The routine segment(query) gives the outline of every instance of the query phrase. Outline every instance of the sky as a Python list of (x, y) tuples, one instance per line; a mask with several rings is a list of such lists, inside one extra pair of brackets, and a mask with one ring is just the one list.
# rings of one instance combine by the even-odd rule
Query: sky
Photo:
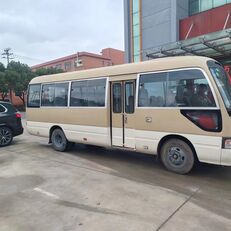
[[(2, 55), (4, 48), (11, 48), (14, 55), (14, 60), (27, 64), (30, 66), (61, 57), (83, 51), (89, 52), (100, 53), (103, 48), (111, 47), (124, 50), (124, 29), (123, 6), (123, 0), (8, 0), (6, 1), (2, 0), (0, 6), (0, 51)], [(6, 60), (1, 57), (0, 62), (6, 64)]]

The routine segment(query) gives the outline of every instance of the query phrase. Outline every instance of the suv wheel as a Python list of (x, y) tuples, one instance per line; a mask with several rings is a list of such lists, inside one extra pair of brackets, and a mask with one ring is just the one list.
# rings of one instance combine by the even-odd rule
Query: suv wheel
[(5, 127), (0, 127), (0, 147), (3, 147), (8, 145), (12, 142), (13, 138), (13, 134), (11, 129), (7, 127), (3, 126)]

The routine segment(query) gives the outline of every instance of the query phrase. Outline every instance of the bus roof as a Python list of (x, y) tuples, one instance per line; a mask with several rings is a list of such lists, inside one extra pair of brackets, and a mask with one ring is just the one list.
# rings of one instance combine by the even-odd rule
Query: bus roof
[(118, 65), (86, 70), (63, 73), (58, 74), (48, 75), (37, 77), (31, 80), (30, 84), (51, 82), (60, 81), (67, 81), (71, 80), (91, 78), (104, 77), (110, 77), (120, 75), (128, 75), (132, 74), (150, 72), (157, 71), (161, 71), (171, 69), (175, 69), (191, 67), (205, 67), (208, 60), (213, 60), (210, 58), (198, 56), (179, 56), (177, 57), (171, 57), (156, 59), (151, 60), (137, 63), (133, 63)]

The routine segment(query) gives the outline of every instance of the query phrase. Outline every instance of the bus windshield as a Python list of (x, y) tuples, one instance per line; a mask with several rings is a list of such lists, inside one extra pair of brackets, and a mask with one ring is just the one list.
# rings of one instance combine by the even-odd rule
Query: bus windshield
[(214, 77), (215, 80), (221, 95), (224, 101), (226, 107), (229, 112), (231, 112), (231, 83), (229, 77), (223, 68), (219, 65), (214, 63), (215, 64), (209, 67), (213, 77)]

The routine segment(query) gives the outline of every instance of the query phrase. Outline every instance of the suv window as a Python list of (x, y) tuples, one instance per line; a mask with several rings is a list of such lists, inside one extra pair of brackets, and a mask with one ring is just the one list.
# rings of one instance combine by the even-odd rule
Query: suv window
[(0, 104), (0, 113), (2, 113), (6, 111), (5, 107), (2, 107), (4, 106)]
[(6, 109), (7, 113), (15, 113), (17, 111), (12, 104), (8, 103), (3, 103), (1, 104), (0, 105), (4, 108), (4, 112)]

